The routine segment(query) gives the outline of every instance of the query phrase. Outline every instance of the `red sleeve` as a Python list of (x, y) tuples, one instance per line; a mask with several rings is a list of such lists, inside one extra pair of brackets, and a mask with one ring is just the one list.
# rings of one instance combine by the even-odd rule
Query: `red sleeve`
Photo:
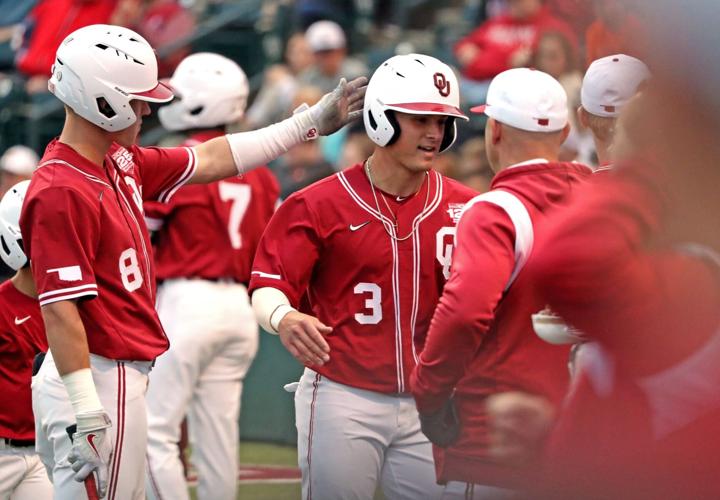
[(142, 195), (144, 201), (159, 201), (166, 204), (177, 190), (191, 179), (196, 169), (197, 163), (195, 152), (192, 148), (181, 147), (173, 148), (160, 148), (152, 147), (148, 148), (134, 147), (132, 151), (136, 164), (139, 165), (142, 185)]
[(321, 244), (316, 219), (302, 196), (293, 195), (280, 205), (267, 226), (258, 246), (252, 268), (250, 286), (250, 291), (264, 287), (272, 287), (283, 291), (288, 297), (293, 307), (298, 308), (309, 281), (320, 252)]
[(667, 199), (657, 179), (661, 174), (656, 170), (627, 167), (615, 176), (607, 176), (600, 182), (589, 184), (570, 208), (554, 217), (526, 267), (526, 272), (531, 274), (553, 310), (590, 336), (602, 340), (612, 347), (627, 352), (643, 352), (648, 358), (680, 355), (679, 349), (683, 350), (693, 343), (692, 335), (713, 330), (720, 319), (720, 281), (707, 262), (680, 252), (674, 245), (662, 244), (665, 212), (668, 208)]
[(99, 209), (78, 193), (64, 188), (48, 188), (37, 193), (26, 201), (21, 218), (21, 231), (24, 236), (23, 240), (29, 255), (41, 306), (59, 301), (99, 295), (93, 268), (96, 252), (95, 244), (99, 239)]
[(425, 346), (417, 366), (411, 377), (411, 386), (419, 411), (428, 412), (437, 409), (448, 398), (483, 339), (494, 317), (494, 312), (512, 273), (515, 263), (515, 252), (514, 247), (515, 233), (512, 221), (503, 209), (491, 203), (480, 202), (469, 208), (460, 219), (457, 230), (457, 245), (453, 257), (451, 274), (432, 319)]

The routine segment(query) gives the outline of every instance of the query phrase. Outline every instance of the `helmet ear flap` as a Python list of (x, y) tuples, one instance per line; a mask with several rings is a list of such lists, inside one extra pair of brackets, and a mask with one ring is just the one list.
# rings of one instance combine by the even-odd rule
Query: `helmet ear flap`
[(390, 139), (385, 146), (389, 146), (396, 142), (399, 138), (401, 133), (400, 126), (394, 111), (392, 110), (385, 110), (385, 114), (393, 130), (393, 134)]
[(456, 124), (456, 117), (448, 116), (445, 122), (444, 127), (444, 133), (439, 150), (439, 152), (442, 152), (449, 148), (454, 142), (456, 138), (457, 133)]

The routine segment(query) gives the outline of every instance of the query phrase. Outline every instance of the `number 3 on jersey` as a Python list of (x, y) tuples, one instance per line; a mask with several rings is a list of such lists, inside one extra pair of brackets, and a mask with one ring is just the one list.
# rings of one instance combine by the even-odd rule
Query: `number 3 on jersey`
[(241, 225), (251, 199), (251, 186), (244, 184), (240, 184), (229, 182), (219, 182), (219, 192), (220, 198), (224, 201), (231, 201), (231, 206), (227, 229), (231, 244), (234, 249), (240, 249), (242, 245), (242, 240), (240, 230)]
[(378, 324), (382, 319), (382, 295), (380, 287), (374, 283), (357, 283), (354, 288), (354, 293), (364, 295), (369, 293), (369, 298), (366, 298), (365, 303), (365, 308), (370, 310), (370, 314), (358, 313), (354, 315), (355, 320), (361, 324)]

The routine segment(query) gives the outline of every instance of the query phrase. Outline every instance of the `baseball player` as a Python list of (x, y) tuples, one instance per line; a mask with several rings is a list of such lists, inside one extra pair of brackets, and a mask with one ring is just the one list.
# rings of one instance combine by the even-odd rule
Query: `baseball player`
[[(0, 157), (0, 196), (4, 195), (10, 188), (22, 181), (30, 179), (32, 173), (38, 164), (39, 159), (36, 153), (31, 149), (22, 145), (16, 145), (7, 149)], [(0, 281), (4, 281), (15, 274), (15, 270), (0, 262)]]
[(28, 179), (10, 187), (0, 202), (0, 257), (16, 273), (11, 279), (0, 284), (0, 389), (4, 402), (0, 407), (0, 498), (15, 500), (34, 500), (52, 497), (52, 486), (48, 478), (46, 470), (35, 451), (35, 434), (30, 385), (34, 355), (47, 350), (47, 343), (32, 275), (27, 258), (23, 250), (19, 224), (20, 211), (29, 183)]
[[(717, 473), (720, 429), (720, 399), (716, 388), (720, 378), (717, 361), (720, 350), (720, 253), (717, 150), (706, 146), (714, 143), (718, 114), (704, 112), (717, 105), (712, 94), (696, 102), (698, 85), (692, 76), (679, 73), (688, 83), (679, 87), (653, 83), (629, 104), (620, 117), (639, 153), (650, 153), (652, 160), (626, 162), (578, 196), (578, 202), (552, 220), (527, 269), (553, 308), (594, 341), (583, 349), (584, 360), (549, 440), (545, 477), (550, 479), (552, 496), (623, 498), (716, 498), (720, 492)], [(678, 62), (667, 63), (676, 71)]]
[[(49, 144), (30, 185), (21, 216), (21, 226), (38, 290), (50, 351), (35, 381), (38, 448), (53, 471), (56, 499), (84, 498), (85, 488), (79, 484), (92, 474), (100, 497), (135, 500), (145, 497), (146, 410), (144, 394), (153, 360), (168, 348), (168, 341), (155, 311), (155, 272), (147, 229), (143, 217), (143, 200), (167, 202), (184, 183), (205, 183), (232, 176), (266, 162), (304, 140), (334, 131), (358, 114), (363, 92), (364, 78), (340, 85), (313, 107), (301, 110), (285, 121), (257, 131), (222, 136), (190, 148), (141, 148), (134, 145), (144, 116), (150, 112), (148, 102), (168, 102), (173, 96), (171, 89), (157, 80), (157, 61), (152, 47), (137, 33), (117, 26), (91, 25), (73, 32), (59, 45), (48, 89), (65, 104), (66, 121), (60, 136)], [(65, 430), (74, 423), (77, 427), (72, 444)]]
[(251, 278), (252, 303), (261, 324), (268, 331), (278, 333), (284, 346), (306, 367), (295, 394), (296, 420), (303, 498), (324, 499), (372, 498), (379, 483), (388, 499), (440, 498), (441, 488), (435, 484), (430, 443), (421, 433), (415, 406), (409, 394), (409, 375), (423, 347), (430, 317), (450, 270), (456, 219), (473, 191), (431, 170), (434, 159), (454, 143), (457, 119), (467, 119), (459, 109), (459, 90), (451, 68), (434, 58), (418, 54), (391, 57), (378, 68), (370, 80), (364, 106), (365, 130), (376, 146), (368, 160), (318, 182), (286, 199), (273, 217), (258, 247)]
[[(258, 328), (247, 294), (252, 259), (260, 237), (278, 202), (279, 186), (268, 167), (259, 167), (241, 176), (205, 185), (186, 186), (178, 190), (169, 203), (148, 202), (144, 205), (149, 227), (154, 230), (157, 277), (161, 284), (158, 291), (158, 313), (170, 341), (170, 349), (159, 357), (151, 374), (147, 396), (148, 414), (148, 458), (147, 491), (150, 498), (189, 499), (178, 448), (181, 420), (188, 415), (193, 461), (198, 472), (198, 497), (212, 499), (236, 499), (239, 437), (238, 426), (242, 381), (258, 348)], [(213, 53), (200, 53), (184, 58), (168, 83), (183, 98), (159, 109), (161, 124), (168, 130), (194, 130), (183, 145), (191, 147), (224, 134), (223, 127), (240, 119), (245, 109), (248, 92), (247, 78), (241, 68), (229, 59)]]
[[(618, 54), (595, 60), (589, 67), (584, 77), (581, 92), (581, 105), (577, 111), (580, 122), (591, 131), (601, 166), (594, 171), (598, 176), (611, 171), (615, 160), (627, 155), (626, 134), (621, 130), (622, 125), (618, 118), (621, 111), (628, 102), (651, 77), (649, 70), (643, 62), (636, 58), (622, 54)], [(534, 330), (542, 339), (554, 344), (573, 344), (569, 364), (570, 374), (574, 374), (582, 357), (584, 334), (567, 323), (547, 307), (532, 316)]]
[(578, 119), (582, 125), (590, 130), (593, 138), (600, 167), (595, 171), (601, 171), (611, 169), (612, 157), (612, 146), (616, 121), (623, 107), (638, 91), (651, 76), (648, 68), (642, 61), (634, 57), (623, 54), (616, 54), (593, 61), (588, 68), (584, 77), (581, 89), (581, 104), (577, 111)]
[(569, 131), (565, 90), (555, 79), (542, 71), (520, 68), (506, 71), (495, 77), (489, 87), (487, 104), (471, 109), (489, 116), (485, 139), (488, 156), (495, 175), (489, 192), (478, 196), (467, 204), (458, 224), (456, 253), (451, 274), (432, 320), (425, 347), (411, 380), (424, 432), (437, 445), (434, 449), (439, 481), (447, 483), (443, 498), (508, 498), (527, 476), (525, 468), (495, 463), (488, 455), (488, 436), (485, 400), (496, 392), (521, 390), (559, 401), (565, 393), (569, 379), (565, 364), (568, 347), (548, 345), (533, 334), (530, 316), (544, 305), (533, 293), (522, 272), (546, 213), (571, 194), (577, 184), (590, 175), (591, 169), (583, 164), (558, 162), (560, 148)]

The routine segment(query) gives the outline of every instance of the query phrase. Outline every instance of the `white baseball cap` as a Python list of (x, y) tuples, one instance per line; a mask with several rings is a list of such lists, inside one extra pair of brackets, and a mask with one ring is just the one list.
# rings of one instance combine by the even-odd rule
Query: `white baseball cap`
[(598, 59), (592, 62), (584, 77), (581, 90), (581, 104), (584, 109), (592, 114), (603, 117), (617, 117), (623, 107), (637, 92), (641, 84), (650, 78), (651, 74), (647, 66), (639, 59), (623, 54), (617, 54)]
[(346, 37), (341, 27), (336, 22), (325, 20), (315, 22), (309, 26), (305, 33), (306, 40), (312, 51), (316, 52), (346, 48)]
[(555, 78), (544, 72), (527, 68), (515, 68), (503, 72), (494, 77), (489, 86), (485, 105), (478, 106), (471, 108), (472, 112), (483, 113), (504, 124), (520, 129), (533, 132), (553, 132), (561, 130), (568, 124), (567, 96), (563, 87)]
[(7, 149), (0, 159), (0, 170), (16, 175), (25, 176), (31, 176), (33, 172), (39, 163), (39, 159), (36, 153), (31, 149), (22, 145), (16, 145)]

